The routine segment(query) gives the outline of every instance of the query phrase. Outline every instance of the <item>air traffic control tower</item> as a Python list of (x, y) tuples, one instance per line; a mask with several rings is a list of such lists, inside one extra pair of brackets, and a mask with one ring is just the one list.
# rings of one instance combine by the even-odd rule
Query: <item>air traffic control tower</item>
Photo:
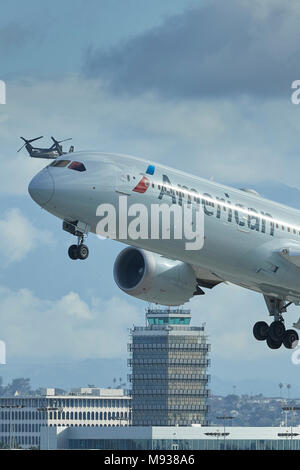
[(191, 316), (190, 310), (176, 309), (146, 309), (146, 327), (134, 327), (131, 331), (131, 341), (128, 346), (130, 357), (128, 363), (131, 368), (129, 379), (132, 385), (131, 393), (132, 399), (132, 426), (188, 426), (195, 424), (208, 425), (207, 416), (208, 410), (207, 399), (209, 395), (207, 368), (209, 364), (208, 353), (209, 347), (203, 326), (199, 327), (190, 326)]

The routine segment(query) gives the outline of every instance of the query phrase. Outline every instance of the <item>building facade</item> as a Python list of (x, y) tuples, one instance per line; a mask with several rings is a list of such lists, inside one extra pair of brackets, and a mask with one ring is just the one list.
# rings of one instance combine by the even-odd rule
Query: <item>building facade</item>
[(132, 426), (189, 426), (195, 423), (207, 426), (207, 416), (208, 410), (207, 399), (209, 395), (207, 368), (209, 364), (208, 353), (209, 347), (203, 326), (199, 327), (190, 327), (191, 315), (190, 310), (174, 309), (147, 309), (146, 314), (147, 327), (134, 327), (131, 331), (131, 343), (127, 346), (131, 355), (128, 362), (131, 370), (129, 377), (132, 387), (130, 393), (132, 397)]
[(86, 388), (84, 389), (74, 389), (69, 395), (55, 395), (55, 389), (46, 389), (44, 395), (38, 396), (28, 396), (0, 397), (0, 443), (10, 447), (18, 446), (27, 448), (40, 446), (40, 435), (42, 428), (46, 428), (46, 434), (49, 433), (49, 428), (54, 427), (58, 428), (63, 427), (96, 427), (129, 426), (131, 422), (131, 398), (125, 395), (123, 390), (118, 389)]
[(197, 426), (181, 427), (143, 427), (83, 428), (49, 428), (49, 437), (46, 429), (42, 429), (41, 442), (41, 449), (99, 449), (112, 451), (119, 450), (227, 450), (300, 450), (300, 427), (287, 428), (283, 427), (225, 427), (221, 426), (206, 427)]

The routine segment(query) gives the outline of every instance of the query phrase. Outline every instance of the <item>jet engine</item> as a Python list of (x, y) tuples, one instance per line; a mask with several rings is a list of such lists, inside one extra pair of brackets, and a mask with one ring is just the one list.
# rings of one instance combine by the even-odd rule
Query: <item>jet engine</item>
[(132, 247), (128, 247), (119, 254), (114, 264), (114, 279), (119, 288), (128, 294), (135, 297), (146, 301), (169, 306), (181, 305), (189, 300), (195, 292), (197, 283), (195, 274), (191, 266), (184, 262), (170, 259), (155, 253)]

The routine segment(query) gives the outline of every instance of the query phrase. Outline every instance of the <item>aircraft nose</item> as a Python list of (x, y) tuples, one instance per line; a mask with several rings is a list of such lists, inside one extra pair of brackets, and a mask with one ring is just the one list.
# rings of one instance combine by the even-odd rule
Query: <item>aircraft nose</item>
[(51, 199), (54, 193), (54, 182), (52, 177), (48, 169), (44, 169), (35, 176), (33, 178), (30, 182), (28, 189), (29, 193), (31, 197), (35, 202), (41, 206), (43, 206), (48, 203)]

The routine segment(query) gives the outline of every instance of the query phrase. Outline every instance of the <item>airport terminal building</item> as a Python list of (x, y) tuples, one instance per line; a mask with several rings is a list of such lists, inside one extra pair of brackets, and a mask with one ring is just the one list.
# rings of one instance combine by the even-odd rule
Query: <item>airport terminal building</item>
[(57, 395), (54, 388), (46, 388), (42, 396), (28, 396), (0, 397), (0, 443), (12, 448), (18, 446), (24, 448), (40, 447), (40, 436), (43, 428), (48, 432), (50, 428), (56, 429), (71, 427), (75, 429), (81, 427), (88, 428), (118, 426), (128, 426), (131, 422), (131, 398), (125, 395), (123, 389), (85, 388), (73, 389), (71, 393), (66, 395)]
[(300, 450), (300, 427), (289, 428), (281, 427), (229, 427), (217, 426), (161, 427), (152, 427), (132, 426), (120, 428), (116, 427), (96, 428), (54, 427), (49, 429), (47, 435), (47, 429), (42, 429), (41, 436), (41, 449), (88, 449), (111, 450), (218, 450)]

